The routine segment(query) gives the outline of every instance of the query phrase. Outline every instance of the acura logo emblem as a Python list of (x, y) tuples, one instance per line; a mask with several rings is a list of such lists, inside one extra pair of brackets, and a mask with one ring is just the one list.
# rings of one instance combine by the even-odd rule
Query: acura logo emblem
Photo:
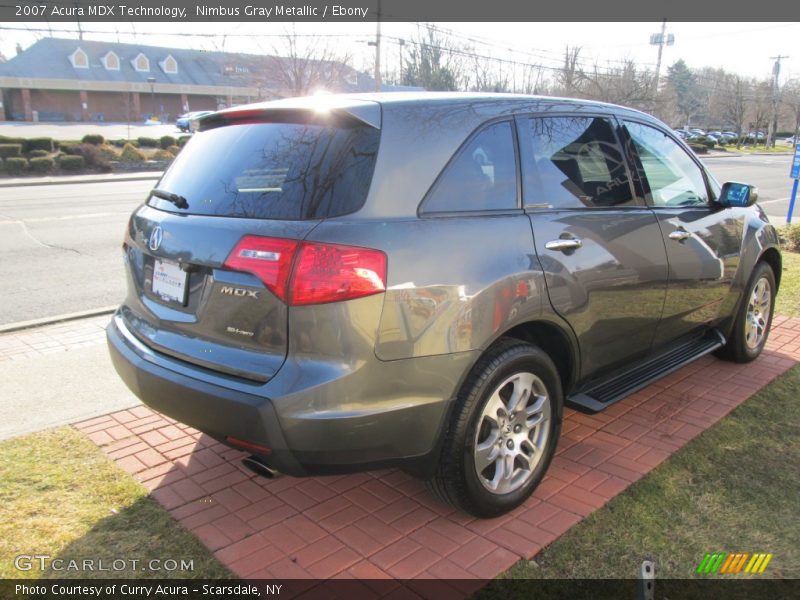
[(160, 246), (162, 241), (163, 235), (163, 231), (160, 226), (156, 226), (152, 231), (149, 240), (148, 246), (151, 251), (156, 251)]

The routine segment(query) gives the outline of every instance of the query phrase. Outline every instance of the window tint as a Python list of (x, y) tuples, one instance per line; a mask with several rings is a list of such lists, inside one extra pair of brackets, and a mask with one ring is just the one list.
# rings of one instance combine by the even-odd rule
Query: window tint
[(701, 169), (675, 141), (664, 133), (653, 127), (633, 122), (626, 122), (625, 125), (640, 159), (641, 169), (645, 176), (645, 191), (649, 193), (651, 203), (655, 206), (682, 206), (705, 205), (708, 200), (705, 180)]
[(295, 123), (260, 123), (222, 126), (195, 134), (178, 156), (159, 184), (160, 188), (186, 197), (189, 207), (180, 210), (171, 202), (151, 197), (148, 203), (163, 210), (193, 214), (272, 219), (310, 219), (331, 217), (354, 212), (363, 205), (369, 189), (378, 148), (379, 130), (366, 126), (338, 126)]
[(523, 120), (520, 136), (525, 205), (544, 204), (559, 208), (610, 207), (630, 205), (634, 202), (624, 161), (610, 122), (604, 118), (582, 117), (538, 117)]
[(424, 212), (443, 212), (500, 209), (512, 209), (517, 207), (516, 168), (512, 129), (510, 122), (502, 122), (488, 127), (475, 136), (459, 154), (442, 175), (424, 205)]

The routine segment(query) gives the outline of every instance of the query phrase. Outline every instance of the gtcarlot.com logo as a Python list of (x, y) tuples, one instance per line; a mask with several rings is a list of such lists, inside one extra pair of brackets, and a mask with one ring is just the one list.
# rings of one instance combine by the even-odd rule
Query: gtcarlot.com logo
[(92, 572), (96, 571), (111, 572), (136, 571), (172, 572), (177, 571), (194, 571), (193, 559), (151, 559), (145, 560), (130, 558), (102, 558), (68, 559), (53, 558), (49, 555), (39, 554), (22, 554), (15, 557), (14, 564), (19, 571), (29, 571), (34, 570), (45, 571)]
[(706, 553), (696, 570), (697, 574), (760, 574), (764, 572), (767, 566), (773, 557), (772, 553)]

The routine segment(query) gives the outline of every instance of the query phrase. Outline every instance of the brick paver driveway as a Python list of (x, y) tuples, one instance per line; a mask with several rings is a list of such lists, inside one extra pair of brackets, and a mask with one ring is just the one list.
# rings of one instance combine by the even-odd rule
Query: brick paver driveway
[(530, 500), (509, 515), (491, 520), (476, 520), (431, 499), (421, 483), (396, 470), (354, 475), (300, 479), (281, 477), (272, 480), (257, 478), (239, 464), (243, 454), (143, 407), (115, 413), (76, 425), (124, 469), (135, 476), (171, 514), (199, 537), (234, 573), (247, 578), (431, 578), (454, 579), (495, 577), (521, 558), (529, 558), (642, 476), (800, 359), (800, 320), (776, 317), (767, 350), (759, 360), (745, 367), (705, 357), (592, 417), (567, 410), (560, 447), (546, 478)]

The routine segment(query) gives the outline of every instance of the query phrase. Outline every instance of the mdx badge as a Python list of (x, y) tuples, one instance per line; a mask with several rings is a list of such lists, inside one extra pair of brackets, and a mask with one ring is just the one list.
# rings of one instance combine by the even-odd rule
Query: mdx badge
[(220, 289), (220, 293), (227, 295), (235, 296), (240, 297), (246, 297), (258, 298), (258, 291), (254, 290), (249, 290), (245, 288), (235, 288), (231, 286), (222, 286)]

